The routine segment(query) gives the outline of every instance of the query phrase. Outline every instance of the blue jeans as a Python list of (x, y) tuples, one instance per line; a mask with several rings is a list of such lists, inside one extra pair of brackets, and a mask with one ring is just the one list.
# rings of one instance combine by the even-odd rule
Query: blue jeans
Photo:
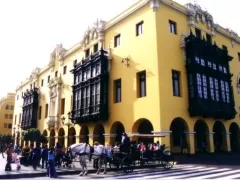
[(57, 176), (55, 165), (55, 161), (53, 160), (48, 160), (48, 161), (47, 176), (56, 178)]

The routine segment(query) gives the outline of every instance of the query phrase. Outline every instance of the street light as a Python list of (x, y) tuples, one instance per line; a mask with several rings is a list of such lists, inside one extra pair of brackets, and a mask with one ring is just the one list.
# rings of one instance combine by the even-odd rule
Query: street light
[(70, 127), (74, 126), (75, 124), (75, 120), (74, 123), (71, 122), (73, 118), (72, 117), (72, 113), (70, 112), (68, 112), (67, 116), (68, 114), (68, 121), (69, 122), (65, 123), (66, 118), (63, 116), (61, 118), (63, 127), (64, 125), (68, 127), (67, 142), (67, 147), (69, 147), (69, 131)]

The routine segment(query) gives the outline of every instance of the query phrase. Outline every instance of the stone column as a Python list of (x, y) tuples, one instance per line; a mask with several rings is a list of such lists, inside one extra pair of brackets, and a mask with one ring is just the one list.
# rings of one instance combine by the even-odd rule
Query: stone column
[(231, 150), (230, 137), (231, 133), (227, 133), (225, 134), (226, 136), (226, 142), (225, 149), (227, 152), (231, 152)]
[(190, 154), (192, 155), (195, 154), (195, 142), (194, 138), (195, 132), (185, 132), (188, 137), (189, 142), (188, 140), (189, 144), (189, 151), (188, 149), (189, 153)]
[(210, 132), (208, 133), (209, 141), (209, 145), (208, 150), (210, 153), (214, 153), (215, 152), (214, 141), (214, 136), (215, 132)]
[(80, 143), (80, 136), (78, 135), (74, 136), (76, 137), (76, 143)]

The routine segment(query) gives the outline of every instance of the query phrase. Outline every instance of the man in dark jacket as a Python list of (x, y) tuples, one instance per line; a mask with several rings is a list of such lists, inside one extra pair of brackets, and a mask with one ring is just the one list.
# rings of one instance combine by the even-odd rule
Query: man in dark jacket
[(42, 164), (42, 168), (44, 168), (44, 164), (46, 169), (47, 167), (48, 154), (48, 150), (47, 145), (44, 145), (42, 149), (41, 156), (42, 163), (40, 164)]
[(122, 152), (129, 153), (130, 152), (131, 144), (130, 139), (125, 132), (124, 134), (123, 132), (121, 145), (120, 148), (121, 153)]

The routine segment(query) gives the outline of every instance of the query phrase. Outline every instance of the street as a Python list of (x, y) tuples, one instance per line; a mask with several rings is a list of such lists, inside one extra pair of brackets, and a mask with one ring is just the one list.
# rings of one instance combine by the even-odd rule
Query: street
[[(135, 180), (140, 179), (155, 179), (159, 178), (164, 179), (187, 179), (185, 178), (195, 179), (240, 179), (240, 171), (239, 167), (225, 167), (197, 165), (189, 165), (185, 164), (187, 165), (178, 165), (174, 166), (174, 168), (170, 170), (164, 170), (161, 168), (148, 169), (134, 170), (134, 172), (133, 173), (125, 174), (118, 172), (108, 172), (106, 175), (102, 174), (98, 175), (94, 174), (89, 174), (88, 176), (80, 177), (77, 175), (73, 175), (59, 176), (58, 179), (63, 179), (67, 180), (76, 179), (129, 179)], [(26, 180), (29, 179), (46, 179), (46, 177), (41, 177), (36, 178), (25, 178)]]

